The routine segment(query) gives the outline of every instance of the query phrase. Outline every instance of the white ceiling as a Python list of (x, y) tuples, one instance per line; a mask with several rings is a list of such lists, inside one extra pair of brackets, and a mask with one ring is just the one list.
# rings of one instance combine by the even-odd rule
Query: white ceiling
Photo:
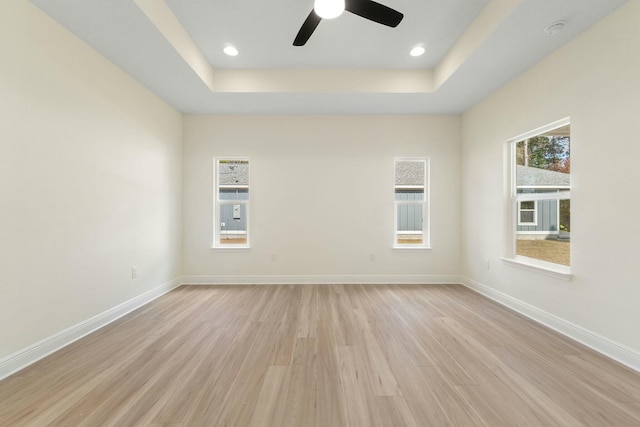
[[(293, 39), (312, 8), (312, 0), (29, 0), (35, 5), (181, 112), (204, 114), (454, 114), (463, 112), (623, 4), (626, 0), (378, 0), (406, 15), (397, 28), (386, 27), (349, 13), (332, 20), (323, 20), (305, 46), (293, 47)], [(545, 28), (558, 21), (566, 22), (564, 31), (552, 37), (545, 34)], [(409, 57), (408, 51), (417, 44), (424, 45), (427, 54), (418, 58)], [(238, 57), (226, 57), (221, 49), (230, 43), (241, 51)]]
[[(383, 4), (399, 11), (405, 15), (400, 25), (395, 28), (386, 27), (350, 13), (345, 13), (337, 19), (323, 20), (304, 47), (295, 47), (291, 44), (300, 27), (312, 9), (314, 0), (237, 0), (233, 1), (215, 0), (165, 0), (166, 3), (213, 66), (221, 68), (433, 68), (488, 2), (488, 0), (378, 0)], [(242, 54), (235, 58), (230, 58), (223, 54), (222, 47), (227, 42), (236, 45)], [(418, 59), (407, 55), (413, 46), (422, 43), (428, 48), (427, 53)]]

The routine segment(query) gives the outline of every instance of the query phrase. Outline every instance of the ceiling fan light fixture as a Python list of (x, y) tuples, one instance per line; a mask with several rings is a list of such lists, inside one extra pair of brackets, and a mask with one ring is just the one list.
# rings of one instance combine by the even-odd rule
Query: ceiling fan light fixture
[(231, 56), (237, 56), (239, 53), (238, 49), (233, 46), (229, 45), (225, 47), (224, 47), (223, 51), (226, 55)]
[(424, 47), (420, 45), (413, 47), (410, 52), (410, 55), (414, 57), (417, 57), (423, 55), (425, 52), (426, 51)]
[(345, 8), (345, 0), (315, 0), (314, 5), (314, 10), (317, 15), (324, 19), (331, 19), (335, 18), (339, 16), (344, 12)]

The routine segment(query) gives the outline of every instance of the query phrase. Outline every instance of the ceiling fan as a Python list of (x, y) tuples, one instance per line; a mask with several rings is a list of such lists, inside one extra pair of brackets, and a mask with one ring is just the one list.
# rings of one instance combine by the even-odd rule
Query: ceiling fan
[(314, 7), (302, 25), (293, 43), (294, 46), (304, 46), (322, 19), (331, 19), (337, 17), (345, 10), (369, 20), (391, 27), (396, 27), (402, 20), (405, 15), (393, 9), (371, 0), (315, 0)]

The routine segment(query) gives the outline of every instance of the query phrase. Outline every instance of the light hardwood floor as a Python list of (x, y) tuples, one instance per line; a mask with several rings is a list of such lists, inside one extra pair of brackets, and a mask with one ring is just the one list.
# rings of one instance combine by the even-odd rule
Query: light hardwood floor
[(458, 285), (403, 286), (397, 285), (276, 286), (184, 286), (12, 376), (0, 383), (0, 426), (299, 426), (303, 427), (484, 426), (640, 426), (640, 374), (623, 367)]

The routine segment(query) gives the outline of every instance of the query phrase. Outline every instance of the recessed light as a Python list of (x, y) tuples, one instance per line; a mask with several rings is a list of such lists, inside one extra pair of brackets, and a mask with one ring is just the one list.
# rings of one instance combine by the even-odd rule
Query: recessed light
[(415, 57), (423, 55), (425, 52), (425, 48), (422, 46), (415, 46), (415, 47), (411, 49), (410, 54), (411, 56)]
[(224, 53), (229, 56), (236, 56), (240, 53), (239, 52), (234, 46), (225, 46), (223, 50)]

